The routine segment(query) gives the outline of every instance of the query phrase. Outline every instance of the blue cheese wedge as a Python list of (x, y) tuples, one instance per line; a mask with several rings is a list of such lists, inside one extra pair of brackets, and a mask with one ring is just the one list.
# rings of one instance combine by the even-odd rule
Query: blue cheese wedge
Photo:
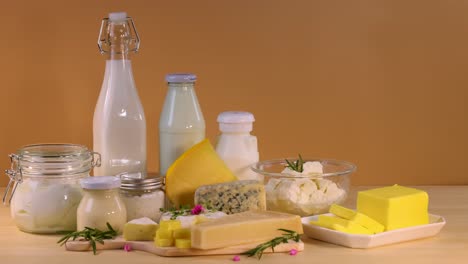
[(227, 214), (231, 214), (255, 210), (266, 210), (266, 196), (264, 186), (260, 182), (253, 180), (246, 180), (210, 185), (202, 186), (197, 189), (195, 193), (195, 204), (200, 204), (211, 207), (212, 209), (224, 212)]

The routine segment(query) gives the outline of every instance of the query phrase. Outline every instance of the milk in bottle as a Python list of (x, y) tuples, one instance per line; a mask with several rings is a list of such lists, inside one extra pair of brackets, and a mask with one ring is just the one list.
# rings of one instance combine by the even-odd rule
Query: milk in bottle
[(176, 159), (192, 146), (205, 139), (205, 122), (195, 91), (194, 84), (197, 77), (193, 74), (186, 74), (181, 73), (177, 74), (170, 74), (165, 77), (168, 84), (168, 90), (160, 118), (159, 126), (160, 158), (160, 171), (161, 175), (165, 175), (168, 169)]
[(137, 92), (133, 76), (130, 55), (139, 49), (139, 38), (132, 19), (124, 13), (111, 13), (108, 18), (103, 19), (98, 43), (101, 53), (107, 56), (104, 79), (98, 101), (95, 109), (93, 123), (93, 149), (101, 154), (101, 168), (94, 168), (94, 175), (116, 175), (123, 172), (138, 173), (144, 177), (146, 173), (146, 124), (144, 111)]

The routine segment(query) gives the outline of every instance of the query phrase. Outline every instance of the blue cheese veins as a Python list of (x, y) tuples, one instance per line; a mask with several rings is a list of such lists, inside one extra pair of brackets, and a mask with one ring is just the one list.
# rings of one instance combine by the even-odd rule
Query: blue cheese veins
[(246, 180), (244, 181), (239, 181), (210, 185), (202, 186), (197, 189), (195, 193), (195, 204), (200, 204), (211, 207), (212, 209), (221, 211), (230, 214), (253, 210), (266, 210), (266, 197), (264, 185), (254, 180)]

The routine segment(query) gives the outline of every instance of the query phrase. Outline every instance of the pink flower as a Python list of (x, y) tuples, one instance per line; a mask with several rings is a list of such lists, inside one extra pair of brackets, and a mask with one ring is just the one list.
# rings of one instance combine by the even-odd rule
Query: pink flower
[(237, 256), (234, 256), (232, 260), (235, 261), (240, 261), (240, 256), (236, 255)]
[(295, 249), (291, 249), (289, 253), (289, 255), (293, 256), (297, 254), (299, 252)]
[(199, 204), (197, 205), (191, 210), (191, 214), (194, 215), (198, 215), (204, 211), (204, 209), (202, 205)]
[(125, 250), (123, 251), (130, 252), (132, 249), (130, 244), (125, 244), (123, 248)]

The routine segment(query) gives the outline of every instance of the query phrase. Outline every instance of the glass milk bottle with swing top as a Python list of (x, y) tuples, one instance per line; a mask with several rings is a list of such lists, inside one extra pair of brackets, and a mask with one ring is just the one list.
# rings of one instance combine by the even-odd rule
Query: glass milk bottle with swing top
[(93, 127), (93, 148), (101, 154), (102, 160), (102, 167), (94, 169), (94, 175), (116, 175), (122, 173), (140, 173), (144, 178), (146, 174), (146, 123), (144, 111), (135, 86), (130, 58), (130, 54), (138, 51), (140, 41), (132, 19), (123, 13), (110, 13), (108, 18), (103, 19), (98, 42), (101, 53), (107, 55), (105, 74), (101, 90), (94, 114)]

